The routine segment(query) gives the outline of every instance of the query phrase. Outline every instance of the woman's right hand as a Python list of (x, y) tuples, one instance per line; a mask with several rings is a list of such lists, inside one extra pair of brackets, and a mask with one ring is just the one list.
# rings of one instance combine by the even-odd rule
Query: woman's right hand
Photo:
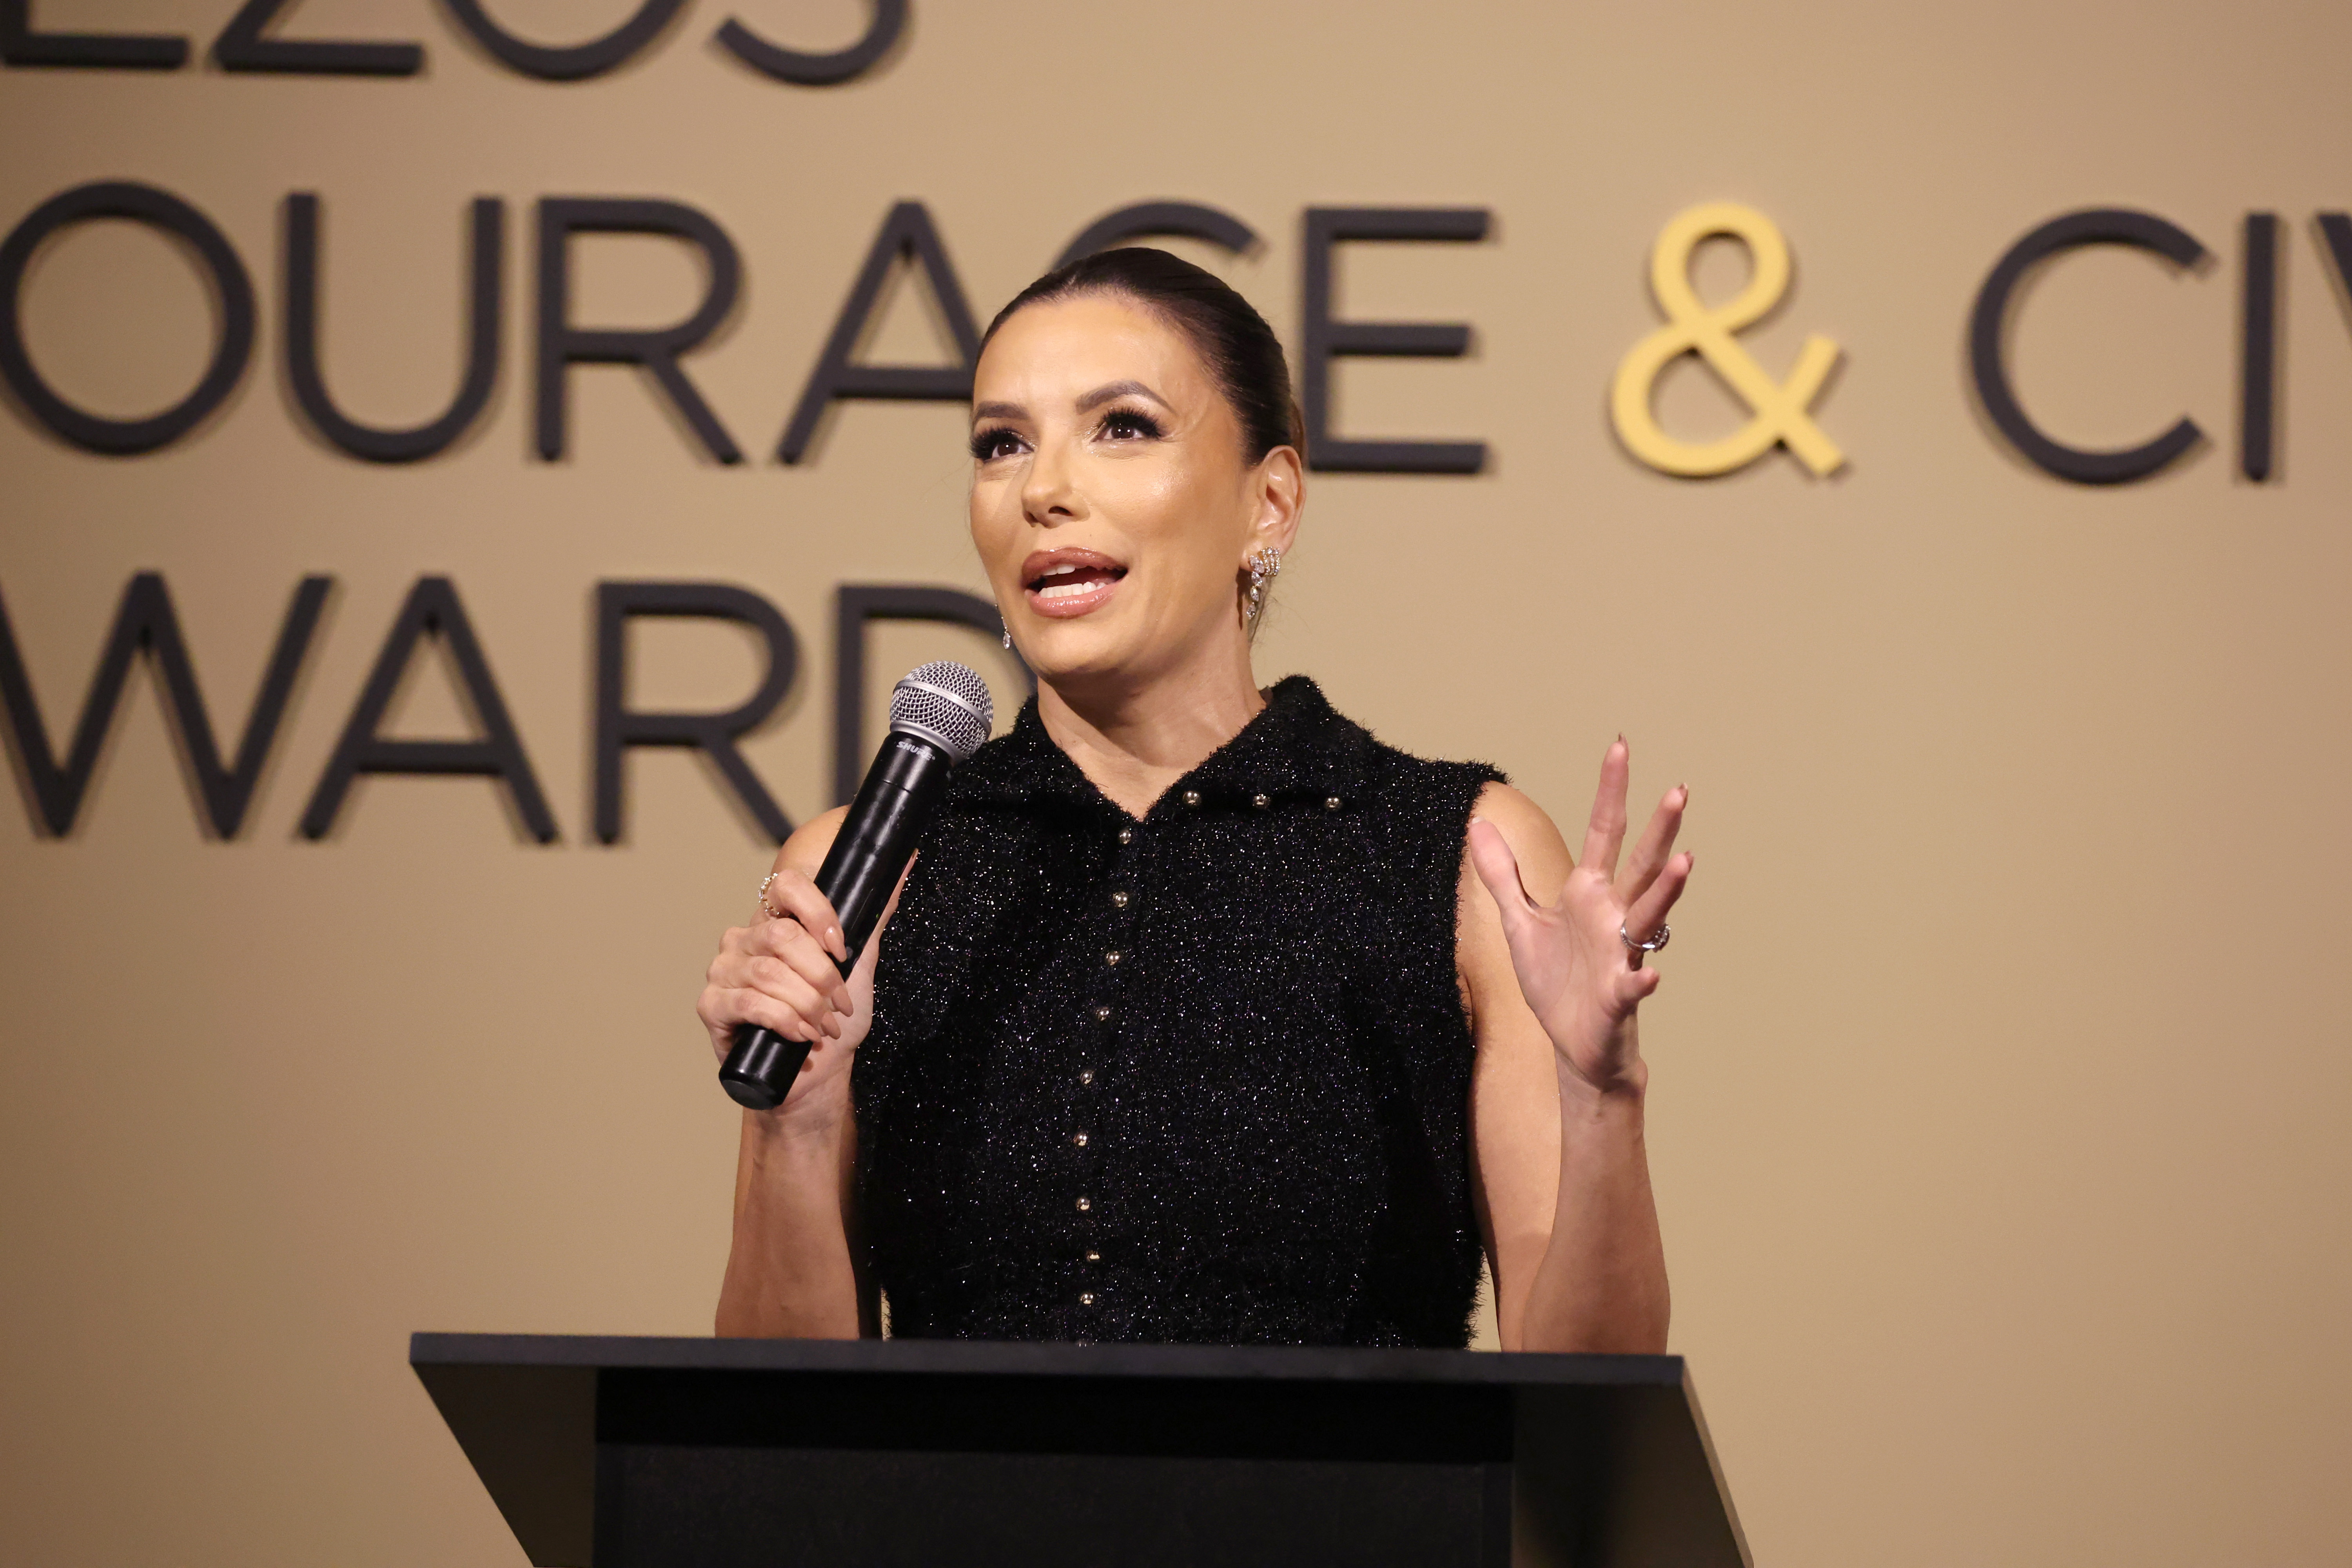
[(846, 1113), (849, 1064), (871, 1021), (873, 975), (881, 933), (869, 940), (851, 974), (845, 980), (836, 961), (847, 951), (837, 916), (803, 865), (821, 862), (838, 822), (823, 818), (801, 830), (780, 850), (760, 916), (751, 924), (728, 930), (710, 965), (696, 1009), (722, 1063), (732, 1047), (735, 1027), (747, 1022), (813, 1046), (782, 1105), (770, 1115), (833, 1120)]

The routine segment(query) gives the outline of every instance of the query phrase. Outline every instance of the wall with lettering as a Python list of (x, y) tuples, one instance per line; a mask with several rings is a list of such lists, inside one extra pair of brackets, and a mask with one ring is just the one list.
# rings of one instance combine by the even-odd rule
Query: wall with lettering
[(411, 1329), (706, 1332), (725, 1245), (734, 1125), (689, 1006), (719, 929), (744, 917), (776, 837), (846, 794), (898, 672), (936, 656), (981, 668), (1008, 715), (1027, 692), (963, 535), (962, 400), (979, 328), (1057, 258), (1131, 238), (1166, 244), (1231, 278), (1284, 334), (1314, 433), (1308, 510), (1258, 647), (1261, 676), (1311, 672), (1342, 709), (1418, 752), (1493, 759), (1563, 821), (1581, 815), (1601, 746), (1624, 731), (1642, 791), (1689, 782), (1700, 875), (1645, 1028), (1676, 1323), (1759, 1559), (1860, 1564), (2320, 1562), (2334, 1550), (2333, 1459), (2348, 1443), (2352, 1091), (2336, 963), (2352, 841), (2329, 793), (2347, 770), (2352, 427), (2352, 17), (2294, 4), (1765, 7), (1192, 4), (1177, 11), (869, 0), (16, 0), (0, 14), (0, 1233), (8, 1237), (9, 1562), (511, 1563), (517, 1549), (401, 1362)]

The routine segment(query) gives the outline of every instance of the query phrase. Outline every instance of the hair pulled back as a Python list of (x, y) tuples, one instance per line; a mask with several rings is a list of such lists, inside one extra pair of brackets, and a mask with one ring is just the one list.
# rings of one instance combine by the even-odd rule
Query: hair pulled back
[(1016, 295), (994, 318), (982, 342), (982, 349), (1009, 318), (1029, 304), (1094, 293), (1123, 294), (1165, 319), (1181, 333), (1201, 358), (1242, 428), (1245, 463), (1255, 465), (1276, 447), (1290, 446), (1305, 457), (1305, 433), (1281, 342), (1265, 320), (1244, 297), (1213, 274), (1171, 253), (1157, 248), (1136, 247), (1102, 251), (1079, 258), (1040, 278)]

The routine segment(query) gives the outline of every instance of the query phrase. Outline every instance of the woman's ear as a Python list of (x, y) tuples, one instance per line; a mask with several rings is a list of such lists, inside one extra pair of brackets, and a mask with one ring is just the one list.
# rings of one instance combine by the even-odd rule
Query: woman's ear
[(1247, 553), (1268, 548), (1286, 554), (1293, 546), (1304, 504), (1304, 470), (1298, 451), (1286, 445), (1270, 450), (1253, 471), (1252, 498), (1254, 508)]

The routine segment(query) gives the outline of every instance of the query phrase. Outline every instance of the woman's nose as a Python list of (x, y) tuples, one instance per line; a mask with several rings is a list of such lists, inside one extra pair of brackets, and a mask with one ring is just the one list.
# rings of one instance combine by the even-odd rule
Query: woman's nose
[(1047, 526), (1083, 516), (1083, 502), (1075, 487), (1071, 465), (1057, 445), (1041, 445), (1028, 467), (1022, 495), (1025, 520), (1034, 526)]

